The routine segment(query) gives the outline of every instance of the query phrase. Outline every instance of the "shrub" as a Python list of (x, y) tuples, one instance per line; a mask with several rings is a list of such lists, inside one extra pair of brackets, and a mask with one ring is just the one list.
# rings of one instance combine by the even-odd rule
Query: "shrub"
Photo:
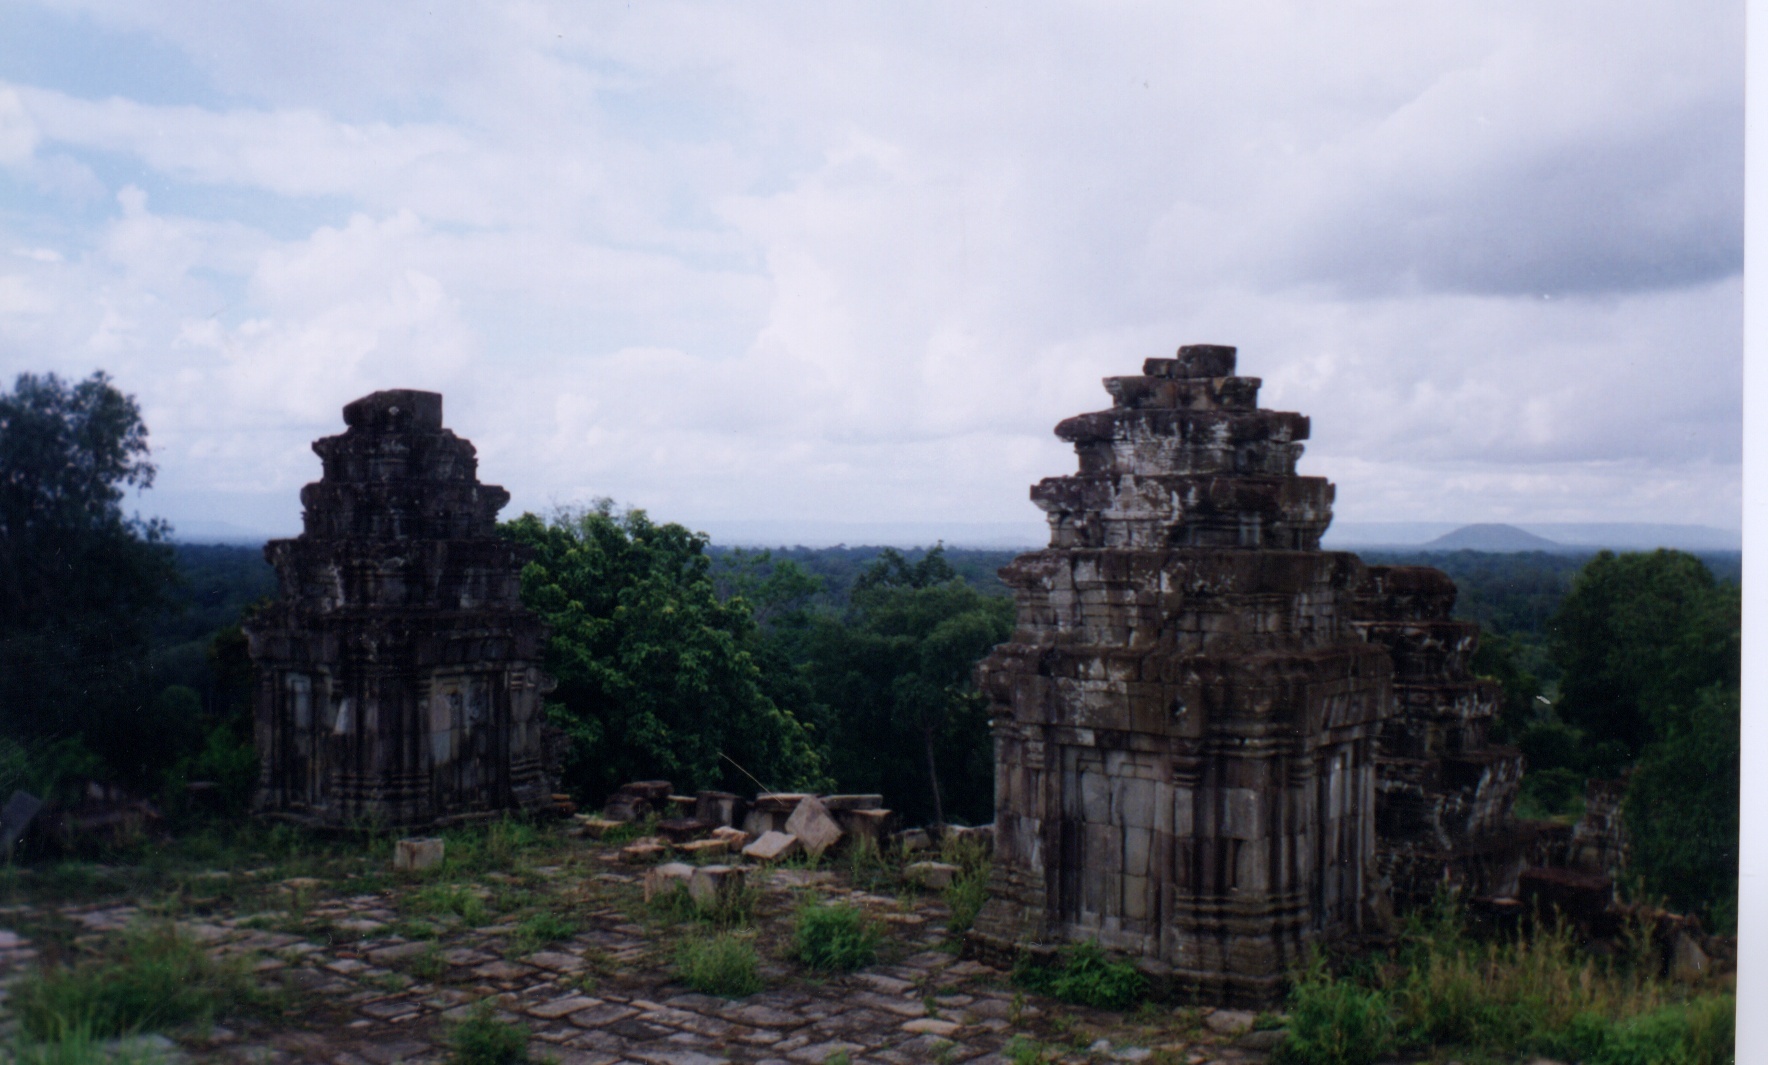
[(698, 992), (737, 999), (761, 990), (763, 984), (759, 974), (759, 959), (752, 945), (728, 933), (722, 933), (709, 938), (692, 938), (681, 943), (677, 951), (676, 966), (681, 980)]
[(102, 957), (73, 965), (45, 969), (26, 978), (15, 989), (10, 1002), (25, 1034), (35, 1041), (66, 1040), (81, 1032), (98, 1039), (138, 1031), (155, 1031), (190, 1022), (207, 1022), (238, 1009), (267, 1009), (275, 1000), (252, 983), (242, 962), (221, 963), (209, 958), (195, 941), (178, 933), (170, 923), (129, 930), (117, 948)]
[(879, 934), (877, 927), (860, 908), (849, 904), (809, 902), (798, 910), (795, 929), (795, 944), (798, 958), (809, 968), (820, 971), (845, 972), (870, 964), (875, 960)]
[(1291, 993), (1289, 1026), (1278, 1055), (1280, 1061), (1306, 1065), (1368, 1065), (1388, 1050), (1392, 1042), (1392, 1022), (1386, 997), (1378, 990), (1363, 988), (1350, 981), (1334, 979), (1327, 971), (1322, 959), (1317, 954)]
[(948, 931), (955, 935), (961, 935), (971, 928), (988, 895), (988, 871), (986, 867), (976, 873), (963, 873), (955, 877), (945, 890), (944, 895), (951, 914), (948, 919)]
[(1121, 1011), (1132, 1008), (1146, 996), (1148, 980), (1130, 961), (1111, 958), (1095, 940), (1063, 947), (1054, 965), (1037, 965), (1024, 958), (1014, 970), (1014, 981), (1026, 989), (1076, 1004)]
[(490, 1003), (480, 1002), (464, 1020), (453, 1026), (448, 1035), (451, 1065), (519, 1065), (530, 1060), (527, 1051), (529, 1032), (525, 1025), (497, 1020)]

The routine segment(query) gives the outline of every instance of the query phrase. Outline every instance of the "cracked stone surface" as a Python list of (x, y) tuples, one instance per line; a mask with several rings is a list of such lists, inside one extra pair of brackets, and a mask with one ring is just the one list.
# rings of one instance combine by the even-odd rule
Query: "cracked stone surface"
[[(517, 860), (508, 871), (395, 876), (364, 857), (357, 872), (330, 877), (281, 878), (275, 870), (247, 871), (203, 882), (213, 894), (117, 898), (72, 903), (45, 902), (0, 908), (0, 992), (42, 964), (74, 961), (143, 921), (169, 920), (216, 958), (239, 958), (264, 985), (285, 989), (292, 1007), (281, 1016), (225, 1016), (209, 1030), (171, 1030), (155, 1044), (168, 1060), (241, 1063), (322, 1062), (338, 1065), (445, 1062), (451, 1026), (485, 1002), (504, 1020), (527, 1026), (533, 1059), (577, 1065), (724, 1063), (823, 1065), (843, 1053), (851, 1063), (1006, 1062), (1008, 1045), (1035, 1043), (1046, 1061), (1262, 1062), (1266, 1053), (1236, 1045), (1240, 1037), (1207, 1024), (1207, 1011), (1144, 1010), (1130, 1016), (1068, 1005), (1017, 991), (1004, 971), (957, 956), (942, 898), (905, 884), (899, 869), (866, 871), (861, 885), (838, 859), (819, 868), (750, 869), (755, 917), (735, 933), (757, 946), (765, 989), (738, 999), (699, 994), (680, 982), (673, 963), (681, 939), (711, 933), (696, 921), (661, 917), (642, 900), (643, 871), (618, 863), (619, 845), (580, 840), (546, 828), (535, 861)], [(793, 912), (808, 897), (849, 902), (872, 915), (884, 935), (876, 964), (842, 976), (807, 973), (790, 955)], [(528, 928), (543, 913), (566, 923), (569, 934), (547, 941)], [(478, 924), (446, 911), (450, 904), (476, 915)], [(458, 900), (482, 899), (480, 911)]]

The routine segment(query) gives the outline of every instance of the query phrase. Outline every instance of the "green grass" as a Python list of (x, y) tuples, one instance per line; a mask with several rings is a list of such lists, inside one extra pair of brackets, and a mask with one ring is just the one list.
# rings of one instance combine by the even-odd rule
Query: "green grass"
[(413, 914), (423, 916), (455, 916), (467, 927), (479, 927), (489, 920), (490, 912), (483, 898), (468, 886), (459, 884), (433, 884), (405, 896), (401, 903)]
[(764, 985), (759, 973), (759, 959), (753, 945), (729, 933), (721, 933), (708, 938), (690, 938), (682, 941), (677, 950), (676, 961), (677, 972), (682, 981), (698, 992), (730, 998), (738, 998), (760, 991)]
[(220, 963), (209, 957), (197, 942), (179, 934), (170, 922), (131, 929), (103, 955), (71, 965), (48, 967), (25, 978), (14, 990), (9, 1002), (25, 1036), (37, 1042), (78, 1039), (78, 1033), (97, 1038), (163, 1030), (190, 1023), (206, 1023), (237, 1012), (278, 1012), (280, 999), (251, 981), (244, 958)]
[(1025, 989), (1076, 1004), (1121, 1011), (1133, 1009), (1147, 996), (1148, 979), (1129, 961), (1112, 957), (1094, 941), (1064, 946), (1054, 964), (1038, 965), (1025, 958), (1014, 968), (1013, 981)]
[(1401, 948), (1393, 958), (1334, 975), (1317, 959), (1293, 986), (1287, 1035), (1278, 1058), (1300, 1065), (1361, 1065), (1389, 1052), (1453, 1055), (1476, 1059), (1512, 1060), (1533, 1055), (1594, 1065), (1724, 1065), (1731, 1062), (1735, 1003), (1729, 993), (1692, 991), (1658, 978), (1656, 953), (1646, 935), (1636, 932), (1616, 958), (1598, 958), (1583, 950), (1564, 926), (1540, 926), (1505, 941), (1481, 942), (1467, 936), (1462, 916), (1448, 904), (1408, 920)]
[(971, 837), (962, 838), (949, 835), (942, 846), (942, 860), (957, 866), (960, 870), (944, 891), (944, 898), (950, 910), (947, 927), (952, 936), (961, 936), (971, 928), (988, 894), (988, 885), (992, 864), (988, 850), (981, 842)]
[(653, 897), (646, 905), (646, 914), (656, 923), (667, 925), (695, 922), (726, 929), (746, 927), (752, 923), (759, 893), (746, 879), (741, 886), (724, 892), (709, 903), (702, 903), (694, 899), (684, 884), (677, 884)]
[(810, 901), (799, 907), (795, 918), (794, 940), (797, 958), (810, 969), (827, 972), (846, 972), (871, 964), (876, 960), (876, 951), (881, 936), (876, 924), (858, 907), (848, 904)]
[(577, 924), (550, 910), (543, 910), (531, 914), (521, 920), (511, 941), (512, 950), (518, 954), (529, 954), (543, 947), (569, 938), (578, 931)]
[(34, 1041), (22, 1037), (15, 1039), (10, 1049), (12, 1057), (5, 1059), (19, 1065), (165, 1065), (166, 1058), (151, 1047), (117, 1043), (93, 1037), (86, 1029), (73, 1029), (56, 1038), (44, 1041)]
[(480, 1002), (468, 1015), (449, 1030), (447, 1037), (450, 1065), (520, 1065), (531, 1060), (527, 1052), (529, 1032), (525, 1025), (497, 1020), (490, 1003)]

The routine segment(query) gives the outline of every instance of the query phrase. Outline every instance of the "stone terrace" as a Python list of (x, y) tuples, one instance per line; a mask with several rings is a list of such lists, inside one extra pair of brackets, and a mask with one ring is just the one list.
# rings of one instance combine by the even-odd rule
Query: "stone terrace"
[[(261, 980), (287, 989), (296, 1007), (282, 1019), (228, 1017), (212, 1028), (151, 1037), (169, 1059), (197, 1062), (322, 1062), (349, 1065), (447, 1061), (448, 1027), (480, 1002), (491, 1002), (500, 1017), (529, 1026), (532, 1058), (568, 1065), (746, 1063), (865, 1063), (1051, 1061), (1262, 1062), (1276, 1032), (1248, 1032), (1252, 1014), (1149, 1007), (1130, 1015), (1091, 1010), (1018, 992), (1004, 972), (958, 957), (946, 928), (949, 912), (939, 896), (915, 892), (892, 870), (846, 868), (841, 860), (751, 871), (758, 898), (750, 929), (762, 959), (766, 990), (735, 1001), (694, 993), (676, 980), (672, 960), (680, 938), (704, 931), (696, 922), (662, 919), (642, 901), (643, 870), (620, 861), (618, 845), (576, 839), (549, 827), (510, 860), (431, 876), (393, 876), (384, 848), (308, 861), (308, 876), (299, 861), (237, 873), (193, 872), (120, 897), (63, 904), (44, 870), (13, 878), (14, 894), (39, 898), (0, 912), (0, 981), (10, 985), (50, 955), (72, 960), (140, 921), (171, 920), (216, 956), (244, 955)], [(790, 960), (789, 937), (794, 907), (809, 897), (845, 900), (867, 909), (887, 933), (878, 963), (852, 974), (824, 978)], [(558, 915), (576, 928), (569, 938), (547, 944), (526, 931), (540, 912)]]

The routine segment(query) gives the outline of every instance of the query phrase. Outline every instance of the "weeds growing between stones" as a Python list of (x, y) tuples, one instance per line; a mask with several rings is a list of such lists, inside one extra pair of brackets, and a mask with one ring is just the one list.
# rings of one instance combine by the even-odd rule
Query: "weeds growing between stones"
[(524, 1024), (499, 1021), (489, 1003), (481, 1002), (473, 1008), (466, 1018), (454, 1025), (449, 1034), (450, 1065), (520, 1065), (531, 1060), (527, 1052), (529, 1030)]
[(677, 947), (676, 968), (681, 980), (697, 992), (731, 998), (738, 998), (760, 991), (764, 985), (759, 972), (759, 958), (755, 949), (747, 940), (727, 932), (707, 938), (692, 937), (685, 940)]
[(26, 978), (12, 993), (11, 1006), (25, 1036), (38, 1043), (77, 1040), (83, 1035), (100, 1038), (145, 1031), (158, 1031), (188, 1023), (205, 1023), (235, 1012), (281, 1012), (281, 998), (261, 988), (250, 978), (244, 959), (217, 961), (206, 954), (199, 943), (181, 934), (168, 922), (132, 929), (105, 955), (71, 965), (48, 967)]
[(809, 901), (797, 910), (794, 932), (796, 955), (801, 962), (812, 970), (827, 972), (846, 972), (874, 963), (881, 935), (875, 923), (859, 908), (850, 904)]
[(1634, 957), (1598, 958), (1582, 950), (1564, 925), (1540, 925), (1507, 941), (1481, 942), (1467, 937), (1459, 911), (1442, 905), (1409, 921), (1401, 948), (1388, 965), (1363, 965), (1355, 972), (1334, 973), (1317, 957), (1297, 981), (1291, 996), (1289, 1025), (1279, 1059), (1301, 1065), (1362, 1065), (1390, 1052), (1458, 1051), (1508, 1058), (1533, 1054), (1600, 1065), (1659, 1063), (1718, 1065), (1731, 1061), (1735, 1004), (1732, 995), (1718, 991), (1694, 993), (1659, 978), (1648, 939), (1635, 944)]

